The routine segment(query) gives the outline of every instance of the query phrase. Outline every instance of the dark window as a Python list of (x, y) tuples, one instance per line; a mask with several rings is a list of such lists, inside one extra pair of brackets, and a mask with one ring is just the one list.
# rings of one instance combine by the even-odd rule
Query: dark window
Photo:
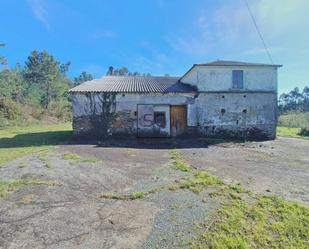
[(225, 109), (221, 109), (221, 113), (222, 115), (226, 112)]
[(243, 70), (233, 70), (232, 73), (233, 88), (238, 89), (242, 89), (244, 87), (243, 84)]
[(164, 128), (166, 127), (166, 117), (165, 112), (154, 112), (154, 119), (155, 125), (156, 123), (159, 127)]

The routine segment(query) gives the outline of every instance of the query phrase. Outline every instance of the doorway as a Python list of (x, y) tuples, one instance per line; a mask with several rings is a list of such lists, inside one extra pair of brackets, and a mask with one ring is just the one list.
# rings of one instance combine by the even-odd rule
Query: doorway
[(187, 129), (187, 108), (185, 105), (181, 105), (173, 106), (173, 104), (170, 108), (171, 126), (171, 136), (179, 136), (185, 134)]

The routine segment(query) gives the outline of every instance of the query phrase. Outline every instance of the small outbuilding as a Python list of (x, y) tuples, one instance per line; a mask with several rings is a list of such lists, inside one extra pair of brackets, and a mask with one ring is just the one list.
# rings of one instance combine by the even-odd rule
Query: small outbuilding
[(70, 90), (73, 108), (73, 125), (74, 133), (78, 135), (116, 136), (149, 137), (170, 137), (186, 135), (228, 137), (251, 139), (274, 139), (276, 135), (277, 115), (277, 70), (280, 65), (226, 61), (215, 61), (209, 63), (195, 64), (181, 77), (125, 76), (105, 76), (99, 79), (86, 82), (75, 87)]

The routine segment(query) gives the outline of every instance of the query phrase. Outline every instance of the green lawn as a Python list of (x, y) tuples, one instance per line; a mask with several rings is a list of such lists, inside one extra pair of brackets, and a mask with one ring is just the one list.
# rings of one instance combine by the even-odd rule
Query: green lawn
[(51, 146), (60, 144), (70, 138), (72, 134), (72, 128), (71, 123), (63, 123), (65, 124), (43, 125), (34, 125), (23, 127), (12, 127), (4, 129), (0, 129), (0, 166), (4, 163), (8, 161), (27, 154), (43, 151), (51, 148)]
[(301, 128), (294, 128), (278, 126), (277, 129), (277, 135), (279, 136), (292, 137), (305, 139), (309, 139), (309, 137), (301, 136), (297, 134), (300, 132)]

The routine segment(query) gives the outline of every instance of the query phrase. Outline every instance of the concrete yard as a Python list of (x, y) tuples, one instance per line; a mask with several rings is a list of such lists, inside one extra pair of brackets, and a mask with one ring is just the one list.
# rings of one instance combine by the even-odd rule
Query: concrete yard
[[(9, 162), (0, 168), (0, 175), (3, 180), (34, 179), (41, 179), (43, 184), (26, 184), (18, 187), (0, 199), (0, 248), (125, 248), (189, 248), (188, 242), (196, 233), (196, 224), (202, 221), (206, 223), (214, 215), (220, 204), (220, 198), (209, 197), (210, 187), (197, 194), (187, 189), (179, 189), (172, 191), (164, 187), (181, 179), (189, 174), (172, 168), (170, 152), (175, 148), (181, 155), (183, 160), (193, 168), (205, 170), (219, 177), (226, 183), (239, 183), (245, 188), (257, 193), (277, 195), (309, 206), (309, 140), (280, 137), (274, 141), (242, 143), (209, 143), (204, 139), (191, 140), (169, 139), (141, 140), (112, 140), (105, 144), (97, 145), (76, 143), (58, 146), (46, 152), (32, 154)], [(115, 193), (121, 194), (145, 192), (154, 189), (161, 189), (143, 197), (129, 200), (102, 198), (102, 194)]]

